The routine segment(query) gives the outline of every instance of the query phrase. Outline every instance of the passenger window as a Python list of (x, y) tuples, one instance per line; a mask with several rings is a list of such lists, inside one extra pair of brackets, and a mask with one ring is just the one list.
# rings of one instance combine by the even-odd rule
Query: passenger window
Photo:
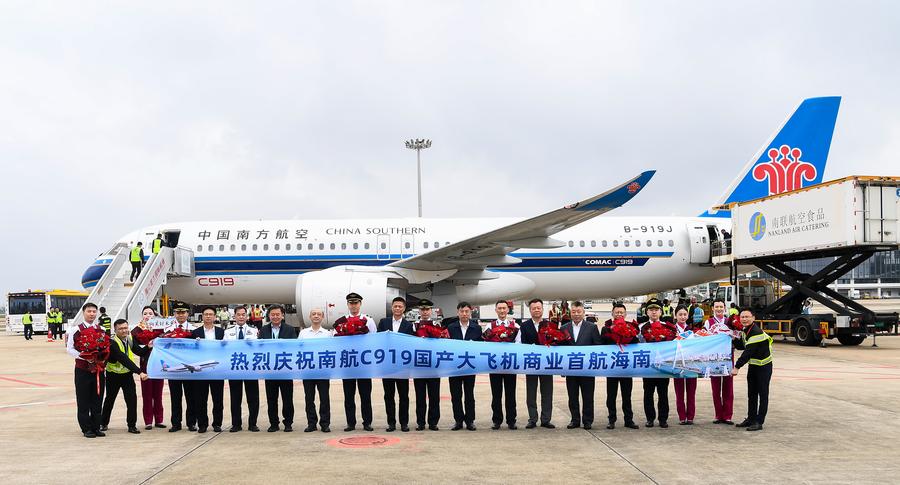
[(208, 245), (208, 248), (207, 248), (209, 252), (212, 252), (214, 250), (214, 246), (212, 245)]
[(669, 247), (674, 247), (674, 241), (670, 239), (668, 242)]
[(590, 243), (591, 247), (596, 247), (596, 242), (595, 240), (591, 240)]
[(319, 250), (324, 250), (325, 248), (324, 243), (319, 243)]
[(258, 245), (257, 244), (253, 244), (252, 246), (252, 250), (255, 251), (259, 250), (258, 249)]
[(424, 242), (424, 248), (427, 249), (429, 248), (429, 244), (428, 242)]
[(333, 250), (336, 248), (335, 243), (331, 243), (330, 245), (330, 249)]
[(346, 250), (347, 248), (347, 244), (345, 243), (341, 243), (341, 248), (342, 250)]
[(353, 243), (353, 249), (356, 250), (357, 250), (359, 245), (357, 244), (359, 243)]
[(268, 244), (264, 244), (263, 246), (263, 250), (266, 251), (270, 250), (269, 249), (269, 245)]
[(657, 242), (659, 247), (663, 247), (663, 242), (662, 240), (658, 240)]
[(289, 244), (286, 244), (285, 246), (285, 250), (289, 251), (291, 250), (291, 246), (293, 245)]
[(368, 250), (369, 248), (370, 250), (370, 244), (368, 243), (364, 243), (364, 249)]
[(624, 240), (624, 245), (625, 247), (629, 247), (630, 245), (630, 241), (628, 240)]
[(574, 247), (574, 241), (570, 240), (568, 242), (568, 247)]
[(197, 247), (197, 251), (200, 252), (202, 252), (202, 245), (198, 245)]
[(619, 243), (618, 245), (618, 240), (614, 240), (612, 241), (613, 247), (618, 247)]
[(230, 246), (230, 251), (234, 252), (236, 249), (236, 245), (232, 244)]
[(608, 247), (608, 244), (606, 240), (603, 240), (601, 243), (602, 247)]
[(651, 240), (647, 240), (646, 244), (648, 248), (649, 247), (652, 247), (652, 242)]
[(580, 240), (579, 242), (579, 246), (583, 248), (584, 246), (585, 248), (585, 242), (584, 240)]
[(225, 250), (225, 246), (222, 244), (223, 245), (219, 245), (219, 251), (222, 252)]
[(405, 242), (404, 246), (406, 250), (407, 249), (410, 249), (410, 244), (409, 242)]
[(636, 240), (635, 242), (635, 246), (638, 247), (642, 246), (641, 245), (641, 241), (640, 240)]
[(440, 243), (439, 242), (435, 242), (434, 244), (434, 248), (438, 248), (440, 247)]
[(380, 247), (382, 250), (386, 249), (386, 243), (382, 242), (380, 245)]
[(241, 246), (241, 250), (244, 251), (248, 250), (247, 249), (247, 245), (246, 244), (242, 244)]

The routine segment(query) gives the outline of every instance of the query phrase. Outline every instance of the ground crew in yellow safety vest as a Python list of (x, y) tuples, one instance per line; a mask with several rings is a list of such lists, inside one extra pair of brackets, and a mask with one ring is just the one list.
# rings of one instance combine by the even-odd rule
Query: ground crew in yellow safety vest
[(152, 349), (152, 340), (147, 347), (140, 346), (131, 337), (127, 320), (121, 318), (115, 322), (115, 334), (111, 337), (109, 358), (106, 368), (106, 395), (102, 410), (101, 431), (107, 431), (113, 407), (120, 388), (122, 389), (126, 404), (126, 422), (129, 433), (136, 434), (141, 433), (136, 427), (137, 413), (136, 390), (133, 373), (139, 374), (141, 380), (148, 380), (148, 375), (140, 371), (135, 355), (148, 355)]
[(130, 260), (132, 267), (132, 271), (130, 277), (130, 281), (133, 282), (140, 274), (144, 261), (144, 255), (142, 247), (142, 242), (137, 242), (137, 245), (131, 249), (130, 254)]
[(163, 244), (163, 242), (161, 234), (157, 234), (156, 238), (152, 241), (152, 254), (155, 254), (159, 253), (161, 248)]
[(64, 321), (64, 314), (58, 307), (56, 310), (56, 316), (55, 320), (56, 326), (56, 333), (57, 331), (56, 337), (61, 339), (64, 333), (63, 327)]
[(673, 322), (673, 309), (668, 299), (664, 299), (663, 302), (661, 320), (669, 322)]
[(22, 318), (22, 322), (23, 326), (24, 336), (26, 340), (32, 340), (33, 332), (33, 318), (30, 312), (26, 312)]
[(107, 315), (105, 307), (100, 307), (99, 310), (100, 314), (97, 318), (100, 327), (104, 329), (108, 334), (111, 334), (111, 318)]
[(735, 364), (732, 374), (737, 375), (740, 368), (749, 363), (747, 375), (748, 399), (748, 411), (747, 418), (735, 426), (740, 427), (746, 427), (748, 432), (762, 430), (767, 411), (768, 403), (769, 387), (772, 375), (772, 338), (763, 331), (754, 321), (754, 315), (749, 308), (745, 307), (739, 310), (739, 317), (743, 328), (739, 339), (734, 339), (734, 347), (743, 351)]

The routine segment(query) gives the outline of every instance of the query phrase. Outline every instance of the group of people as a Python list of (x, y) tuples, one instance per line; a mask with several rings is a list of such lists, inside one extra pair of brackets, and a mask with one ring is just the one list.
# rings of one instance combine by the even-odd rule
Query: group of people
[[(156, 313), (150, 306), (143, 309), (142, 320), (131, 332), (125, 319), (114, 322), (112, 342), (104, 376), (72, 346), (79, 331), (96, 326), (97, 306), (88, 302), (83, 307), (84, 323), (70, 328), (66, 346), (75, 360), (75, 382), (79, 424), (85, 437), (104, 436), (119, 389), (123, 391), (127, 409), (126, 424), (130, 433), (138, 434), (134, 378), (137, 374), (141, 380), (145, 429), (167, 428), (163, 423), (162, 380), (146, 376), (147, 360), (154, 341), (142, 345), (137, 337)], [(663, 320), (663, 303), (654, 298), (645, 305), (646, 317), (629, 322), (638, 332), (631, 343), (658, 341), (660, 325), (672, 330), (672, 338), (691, 330), (712, 334), (726, 333), (734, 337), (734, 347), (744, 351), (735, 363), (733, 374), (748, 363), (748, 416), (736, 426), (759, 431), (765, 422), (771, 373), (771, 339), (756, 324), (749, 308), (739, 311), (740, 330), (734, 330), (722, 300), (713, 303), (713, 315), (699, 325), (689, 321), (689, 308), (678, 306), (670, 319)], [(310, 326), (299, 331), (285, 323), (285, 309), (279, 304), (266, 308), (266, 324), (259, 329), (249, 323), (252, 309), (241, 305), (234, 310), (234, 325), (225, 329), (216, 325), (216, 308), (204, 307), (201, 326), (195, 329), (187, 320), (190, 305), (179, 302), (173, 306), (175, 321), (165, 332), (181, 328), (194, 338), (215, 340), (335, 338), (335, 332), (324, 327), (325, 313), (321, 307), (309, 310)], [(169, 432), (179, 432), (185, 425), (190, 432), (222, 432), (224, 380), (169, 380), (171, 414)], [(457, 316), (441, 323), (451, 340), (482, 341), (486, 333), (501, 326), (514, 330), (514, 344), (538, 345), (541, 327), (560, 324), (544, 318), (544, 303), (536, 298), (528, 303), (530, 318), (517, 321), (509, 316), (509, 303), (503, 299), (494, 305), (498, 317), (483, 328), (472, 316), (472, 305), (463, 301), (457, 305)], [(392, 332), (417, 335), (417, 329), (432, 322), (432, 301), (419, 300), (419, 321), (406, 320), (407, 302), (400, 296), (391, 301), (391, 315), (378, 322), (360, 312), (363, 297), (353, 292), (346, 297), (348, 313), (335, 322), (335, 327), (350, 319), (364, 320), (369, 333)], [(618, 301), (612, 307), (612, 317), (603, 324), (586, 321), (584, 304), (575, 301), (566, 308), (571, 318), (559, 327), (573, 346), (616, 344), (611, 333), (614, 322), (625, 318), (626, 306)], [(346, 432), (355, 430), (360, 420), (364, 431), (373, 431), (372, 379), (342, 379)], [(526, 375), (527, 428), (553, 428), (553, 375)], [(492, 429), (517, 429), (516, 374), (490, 374)], [(570, 418), (567, 428), (591, 429), (594, 421), (595, 376), (569, 376), (565, 377)], [(293, 380), (264, 380), (270, 432), (294, 430)], [(330, 383), (328, 379), (303, 379), (306, 431), (331, 431)], [(249, 411), (247, 430), (258, 433), (259, 380), (229, 380), (231, 432), (243, 431), (243, 398)], [(412, 385), (415, 396), (415, 430), (440, 430), (440, 378), (415, 378)], [(410, 431), (409, 379), (383, 378), (382, 382), (386, 416), (386, 432)], [(475, 375), (450, 377), (453, 429), (475, 431)], [(667, 428), (669, 416), (669, 378), (643, 378), (644, 426)], [(618, 420), (617, 401), (621, 392), (622, 417), (625, 428), (638, 429), (631, 403), (633, 379), (610, 377), (606, 379), (607, 429), (614, 429)], [(733, 425), (733, 376), (711, 377), (716, 424)], [(694, 424), (697, 379), (675, 378), (676, 409), (680, 425)], [(212, 421), (207, 412), (212, 399)], [(107, 395), (101, 406), (104, 387)]]

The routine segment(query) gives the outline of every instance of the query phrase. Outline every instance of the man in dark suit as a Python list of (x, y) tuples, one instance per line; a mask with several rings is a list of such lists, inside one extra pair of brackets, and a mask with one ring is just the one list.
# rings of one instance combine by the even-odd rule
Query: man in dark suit
[[(395, 397), (395, 392), (399, 399), (399, 420), (402, 432), (409, 432), (409, 379), (401, 379), (383, 378), (382, 382), (384, 391), (384, 399), (388, 426), (385, 432), (392, 432), (396, 430), (397, 416)], [(415, 335), (412, 323), (403, 317), (406, 310), (406, 300), (401, 297), (397, 297), (392, 300), (391, 306), (392, 316), (380, 320), (377, 327), (377, 332), (391, 332)]]
[[(640, 427), (633, 422), (633, 413), (631, 401), (631, 395), (633, 387), (633, 379), (629, 377), (622, 378), (612, 377), (606, 379), (607, 394), (606, 403), (608, 411), (608, 422), (607, 429), (614, 429), (617, 418), (616, 404), (617, 394), (621, 387), (622, 407), (625, 428), (636, 429)], [(627, 311), (625, 305), (619, 301), (613, 303), (612, 316), (613, 318), (606, 321), (604, 326), (601, 331), (601, 344), (606, 345), (613, 345), (616, 343), (612, 338), (610, 333), (614, 319), (624, 319)], [(630, 343), (637, 343), (639, 338), (635, 337)], [(631, 322), (636, 328), (637, 322)]]
[[(568, 403), (571, 415), (571, 420), (567, 428), (572, 429), (582, 426), (586, 430), (591, 430), (594, 417), (594, 400), (595, 376), (566, 376), (566, 383), (568, 394)], [(571, 337), (571, 344), (577, 346), (600, 345), (600, 334), (595, 324), (585, 320), (585, 311), (583, 303), (575, 300), (570, 307), (572, 320), (561, 329)], [(579, 417), (579, 393), (582, 401)]]
[[(540, 421), (540, 426), (550, 429), (556, 428), (551, 422), (553, 402), (553, 375), (526, 375), (526, 403), (529, 415), (529, 419), (526, 428), (531, 429), (536, 427), (538, 418), (537, 403), (537, 397), (538, 387), (540, 387), (541, 400)], [(529, 344), (538, 345), (538, 335), (541, 325), (546, 325), (550, 322), (543, 319), (543, 302), (539, 299), (532, 299), (529, 303), (529, 310), (531, 314), (531, 318), (522, 321), (521, 326), (522, 344)]]
[[(450, 377), (449, 381), (453, 413), (455, 424), (450, 430), (456, 431), (462, 429), (464, 423), (467, 430), (472, 431), (477, 430), (474, 424), (475, 414), (474, 387), (476, 374), (462, 376)], [(457, 306), (458, 321), (449, 324), (448, 331), (451, 339), (470, 341), (483, 341), (481, 326), (476, 322), (471, 320), (472, 306), (467, 302), (460, 302)], [(463, 394), (465, 394), (465, 399), (463, 405)]]
[[(270, 426), (267, 431), (274, 432), (279, 431), (278, 398), (278, 394), (281, 393), (284, 432), (293, 432), (292, 426), (294, 414), (293, 395), (293, 381), (289, 379), (278, 380), (270, 379), (265, 381), (266, 396)], [(267, 318), (270, 323), (264, 325), (260, 332), (259, 339), (296, 339), (297, 335), (294, 327), (283, 324), (285, 312), (281, 305), (271, 305), (267, 311)]]
[[(197, 380), (194, 386), (194, 397), (196, 402), (198, 433), (206, 433), (209, 425), (208, 400), (211, 393), (213, 404), (213, 420), (212, 424), (214, 432), (221, 432), (221, 427), (223, 420), (223, 406), (224, 380)], [(224, 331), (221, 327), (215, 326), (216, 312), (213, 306), (205, 306), (202, 311), (202, 318), (203, 326), (193, 329), (192, 336), (197, 339), (220, 340), (224, 339)]]

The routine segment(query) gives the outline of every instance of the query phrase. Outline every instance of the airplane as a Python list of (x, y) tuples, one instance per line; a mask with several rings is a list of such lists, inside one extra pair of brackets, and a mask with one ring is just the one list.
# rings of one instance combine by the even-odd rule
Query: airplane
[[(191, 222), (153, 225), (135, 230), (121, 237), (84, 272), (81, 282), (86, 289), (95, 285), (109, 265), (117, 248), (142, 241), (145, 248), (161, 232), (169, 247), (186, 247), (194, 252), (195, 276), (168, 279), (166, 294), (196, 304), (230, 304), (248, 302), (277, 302), (296, 305), (302, 323), (313, 306), (324, 307), (328, 324), (344, 313), (346, 294), (352, 291), (364, 296), (362, 311), (375, 318), (387, 316), (392, 297), (405, 296), (412, 302), (425, 297), (447, 312), (463, 299), (475, 305), (518, 299), (592, 299), (637, 295), (690, 286), (728, 277), (729, 268), (710, 265), (712, 250), (723, 241), (723, 231), (732, 232), (729, 211), (709, 209), (693, 217), (596, 217), (624, 204), (644, 189), (654, 172), (645, 172), (597, 196), (528, 219), (490, 218), (445, 219), (429, 218)], [(822, 182), (841, 97), (820, 97), (803, 100), (742, 169), (712, 207), (750, 200)]]
[(218, 365), (219, 361), (204, 361), (191, 364), (183, 363), (179, 366), (172, 367), (160, 360), (163, 372), (178, 373), (188, 372), (193, 373), (200, 372), (204, 369), (213, 367)]

